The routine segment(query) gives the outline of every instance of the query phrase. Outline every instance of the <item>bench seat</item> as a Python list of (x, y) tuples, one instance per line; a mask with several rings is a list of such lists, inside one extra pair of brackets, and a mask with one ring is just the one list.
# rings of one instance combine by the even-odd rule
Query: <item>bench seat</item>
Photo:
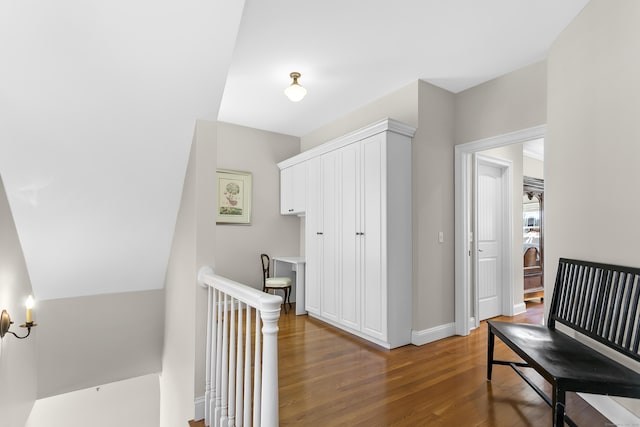
[(640, 374), (630, 369), (563, 333), (540, 325), (522, 324), (488, 320), (488, 324), (491, 331), (550, 383), (557, 383), (566, 391), (578, 391), (588, 393), (604, 395), (614, 395), (632, 397), (640, 397)]

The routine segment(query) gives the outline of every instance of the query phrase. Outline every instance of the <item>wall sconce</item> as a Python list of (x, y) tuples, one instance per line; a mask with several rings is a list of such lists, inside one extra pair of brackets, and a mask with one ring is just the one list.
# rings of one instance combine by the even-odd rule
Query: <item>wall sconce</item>
[(298, 72), (291, 72), (290, 76), (293, 80), (290, 86), (284, 90), (285, 95), (293, 102), (297, 102), (303, 99), (307, 92), (305, 88), (298, 83), (298, 79), (302, 75)]
[(37, 323), (34, 323), (32, 317), (32, 311), (34, 303), (33, 297), (30, 294), (25, 303), (26, 311), (26, 317), (25, 324), (20, 325), (21, 328), (27, 328), (27, 334), (24, 336), (19, 336), (14, 332), (9, 330), (11, 325), (15, 322), (12, 322), (9, 314), (6, 310), (2, 310), (0, 317), (0, 338), (4, 337), (6, 333), (10, 333), (19, 339), (23, 339), (27, 338), (30, 334), (31, 328), (37, 326)]

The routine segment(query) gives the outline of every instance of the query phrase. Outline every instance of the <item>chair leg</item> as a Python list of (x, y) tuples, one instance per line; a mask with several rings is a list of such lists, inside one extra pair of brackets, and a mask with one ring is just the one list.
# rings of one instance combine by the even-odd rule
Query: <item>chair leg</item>
[(288, 292), (288, 288), (285, 288), (283, 289), (284, 293), (283, 304), (284, 312), (287, 313), (289, 313), (288, 312), (287, 308), (286, 303)]
[(288, 294), (287, 299), (289, 307), (290, 310), (292, 307), (290, 300), (291, 292), (292, 294), (292, 289), (290, 288), (288, 288)]

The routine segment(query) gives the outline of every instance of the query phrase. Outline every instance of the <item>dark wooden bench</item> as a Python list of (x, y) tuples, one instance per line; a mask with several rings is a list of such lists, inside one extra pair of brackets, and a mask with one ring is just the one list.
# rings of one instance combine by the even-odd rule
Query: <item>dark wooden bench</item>
[[(493, 365), (509, 365), (551, 406), (553, 426), (564, 426), (565, 421), (572, 426), (577, 426), (565, 413), (565, 396), (567, 392), (581, 392), (594, 394), (640, 398), (640, 374), (630, 369), (555, 328), (559, 324), (578, 332), (635, 361), (640, 361), (639, 349), (640, 343), (640, 269), (560, 258), (547, 325), (536, 325), (504, 322), (489, 320), (487, 379), (491, 380)], [(495, 335), (524, 361), (511, 361), (495, 360), (493, 356)], [(552, 385), (552, 397), (547, 396), (519, 367), (533, 368)]]

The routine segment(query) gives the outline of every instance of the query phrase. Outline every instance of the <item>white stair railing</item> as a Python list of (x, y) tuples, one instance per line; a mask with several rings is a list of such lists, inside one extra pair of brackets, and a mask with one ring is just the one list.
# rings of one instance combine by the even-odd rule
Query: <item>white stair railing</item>
[[(208, 289), (208, 313), (206, 355), (205, 408), (205, 425), (213, 427), (252, 426), (277, 427), (279, 422), (277, 332), (282, 300), (280, 296), (269, 294), (215, 274), (210, 267), (201, 267), (198, 276), (198, 283)], [(252, 363), (252, 336), (255, 341), (253, 349), (253, 366)]]

